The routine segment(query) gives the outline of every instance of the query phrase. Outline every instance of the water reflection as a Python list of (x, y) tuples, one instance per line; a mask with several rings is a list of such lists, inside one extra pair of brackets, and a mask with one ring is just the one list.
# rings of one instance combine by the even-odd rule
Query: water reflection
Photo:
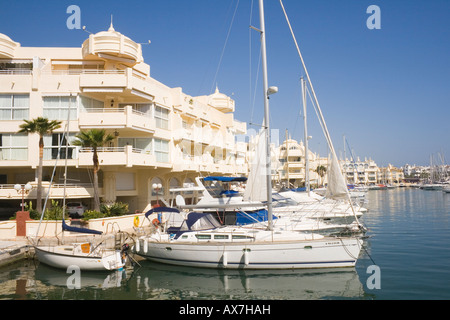
[(325, 299), (330, 297), (353, 298), (361, 297), (364, 293), (363, 287), (355, 270), (350, 268), (321, 270), (317, 269), (303, 270), (226, 270), (204, 269), (164, 265), (152, 262), (144, 261), (141, 268), (136, 270), (136, 289), (144, 298), (159, 299), (263, 299), (271, 300), (280, 299), (286, 300), (291, 299)]
[[(79, 288), (103, 289), (102, 290), (113, 288), (121, 287), (123, 281), (126, 281), (127, 275), (126, 271), (104, 272), (91, 272), (85, 271), (80, 274), (80, 279)], [(73, 288), (77, 289), (74, 281), (72, 281), (74, 273), (66, 273), (65, 271), (53, 268), (43, 264), (39, 264), (35, 271), (35, 279), (39, 281), (44, 285), (48, 287), (55, 286)]]
[(204, 299), (231, 300), (236, 299), (243, 300), (248, 299), (283, 300), (306, 299), (356, 299), (364, 296), (364, 289), (355, 270), (350, 268), (321, 270), (227, 270), (205, 269), (165, 265), (147, 261), (142, 261), (133, 270), (111, 273), (89, 273), (85, 272), (81, 274), (81, 286), (77, 289), (69, 288), (67, 280), (71, 275), (61, 270), (52, 268), (29, 259), (3, 269), (0, 273), (0, 299), (23, 299), (28, 300), (45, 299), (58, 300), (71, 299), (82, 300), (130, 299), (141, 300), (147, 299), (154, 300), (175, 300)]

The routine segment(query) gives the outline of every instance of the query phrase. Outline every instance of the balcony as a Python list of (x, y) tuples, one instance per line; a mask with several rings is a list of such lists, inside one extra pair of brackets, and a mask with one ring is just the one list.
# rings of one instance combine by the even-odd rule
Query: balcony
[(33, 82), (36, 77), (30, 69), (19, 69), (15, 68), (17, 69), (12, 69), (0, 70), (0, 87), (5, 90), (9, 91), (10, 90), (14, 90), (14, 92), (29, 92), (31, 86)]
[(87, 109), (86, 112), (81, 112), (79, 116), (79, 125), (80, 129), (96, 128), (111, 129), (126, 129), (126, 128), (153, 134), (156, 127), (155, 120), (148, 115), (138, 111), (133, 110), (131, 106), (127, 106), (123, 108), (97, 108)]
[(0, 34), (0, 58), (3, 58), (10, 59), (14, 57), (14, 53), (16, 48), (20, 46), (20, 44), (14, 41), (10, 38), (4, 34)]
[(142, 61), (142, 52), (141, 45), (133, 41), (129, 38), (114, 30), (113, 25), (106, 31), (102, 31), (95, 34), (90, 34), (89, 38), (82, 43), (82, 49), (83, 57), (85, 58), (89, 56), (96, 56), (107, 60), (118, 61), (124, 64), (132, 66), (138, 62)]
[[(130, 145), (123, 147), (105, 147), (97, 148), (100, 166), (123, 166), (127, 167), (142, 166), (149, 166), (171, 168), (171, 163), (163, 163), (156, 161), (155, 155), (147, 151), (135, 148)], [(81, 148), (79, 151), (79, 166), (92, 166), (93, 151), (92, 148)]]
[(127, 78), (125, 70), (84, 70), (80, 74), (80, 86), (84, 92), (113, 92), (122, 91), (127, 85)]
[(49, 71), (41, 71), (41, 75), (45, 78), (40, 80), (47, 83), (49, 82), (55, 85), (61, 82), (61, 76), (71, 76), (68, 78), (64, 78), (65, 83), (71, 79), (71, 85), (79, 86), (84, 93), (89, 93), (100, 100), (106, 100), (113, 94), (120, 94), (121, 98), (131, 99), (136, 102), (146, 102), (154, 100), (155, 94), (149, 92), (160, 92), (164, 90), (164, 86), (155, 80), (149, 78), (144, 74), (132, 68), (128, 68), (121, 70), (100, 70), (78, 69), (58, 69), (60, 68)]
[(184, 172), (188, 171), (197, 172), (208, 172), (209, 174), (216, 173), (223, 175), (224, 174), (234, 175), (239, 174), (247, 174), (247, 164), (237, 164), (232, 161), (221, 160), (207, 159), (208, 157), (204, 155), (200, 156), (190, 156), (186, 155), (182, 156), (180, 155), (179, 159), (174, 161), (172, 170), (175, 172)]
[[(43, 190), (43, 194), (46, 195), (50, 190), (49, 197), (51, 199), (63, 199), (64, 195), (64, 188), (66, 193), (66, 199), (92, 198), (94, 195), (93, 185), (89, 183), (73, 184), (66, 184), (66, 187), (62, 184), (51, 184), (47, 181), (42, 181)], [(4, 199), (17, 200), (22, 199), (22, 194), (17, 192), (14, 188), (14, 184), (7, 184), (3, 185), (0, 185), (0, 197)], [(32, 199), (36, 199), (37, 189), (37, 182), (29, 182), (32, 186), (30, 193), (24, 196), (25, 201), (28, 201)], [(100, 196), (103, 196), (103, 188), (99, 188)]]
[(289, 161), (288, 163), (288, 167), (291, 168), (299, 168), (301, 169), (305, 167), (305, 164), (302, 162), (294, 161), (296, 162), (292, 161)]

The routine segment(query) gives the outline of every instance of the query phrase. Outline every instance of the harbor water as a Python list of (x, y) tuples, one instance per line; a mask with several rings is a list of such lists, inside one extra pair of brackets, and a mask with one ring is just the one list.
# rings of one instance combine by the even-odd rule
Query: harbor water
[(183, 300), (320, 300), (414, 300), (419, 299), (450, 300), (450, 195), (440, 191), (427, 191), (414, 188), (397, 188), (386, 190), (373, 190), (368, 192), (368, 213), (361, 219), (368, 228), (367, 238), (356, 267), (348, 269), (261, 271), (203, 269), (171, 266), (143, 261), (132, 270), (113, 273), (82, 273), (79, 282), (73, 281), (72, 274), (45, 266), (32, 259), (25, 260), (0, 268), (0, 299), (5, 300)]

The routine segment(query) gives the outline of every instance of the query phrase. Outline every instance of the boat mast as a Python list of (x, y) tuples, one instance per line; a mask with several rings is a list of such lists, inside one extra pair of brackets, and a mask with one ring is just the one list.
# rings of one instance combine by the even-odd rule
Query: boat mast
[(261, 51), (263, 79), (264, 112), (264, 124), (266, 143), (266, 175), (267, 197), (268, 219), (268, 229), (271, 230), (273, 229), (272, 207), (272, 185), (271, 176), (270, 141), (270, 133), (269, 110), (269, 94), (267, 70), (266, 42), (265, 35), (265, 28), (264, 11), (263, 0), (259, 0), (260, 25), (261, 45)]
[(304, 78), (302, 76), (301, 80), (302, 94), (303, 109), (304, 129), (304, 136), (305, 144), (304, 142), (305, 150), (305, 188), (309, 195), (310, 194), (310, 190), (309, 163), (309, 154), (308, 141), (307, 120), (306, 105), (307, 101), (306, 96), (306, 82)]

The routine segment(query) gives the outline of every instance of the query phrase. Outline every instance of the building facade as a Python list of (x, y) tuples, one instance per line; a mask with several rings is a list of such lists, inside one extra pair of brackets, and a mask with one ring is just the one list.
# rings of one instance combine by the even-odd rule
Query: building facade
[[(12, 188), (16, 184), (31, 183), (34, 187), (25, 199), (36, 199), (36, 173), (39, 151), (37, 134), (17, 134), (24, 119), (30, 120), (42, 116), (52, 120), (62, 121), (62, 127), (44, 138), (44, 165), (43, 174), (44, 196), (50, 191), (50, 198), (62, 198), (65, 161), (68, 168), (66, 198), (82, 200), (92, 207), (93, 190), (91, 173), (93, 149), (73, 146), (72, 142), (80, 131), (94, 128), (103, 129), (114, 136), (114, 141), (99, 150), (100, 172), (100, 196), (104, 202), (122, 201), (129, 204), (130, 211), (141, 211), (162, 198), (169, 198), (169, 188), (192, 185), (198, 175), (220, 174), (247, 175), (247, 167), (245, 159), (246, 145), (235, 141), (235, 134), (246, 134), (246, 124), (234, 119), (235, 102), (217, 89), (213, 94), (194, 97), (183, 92), (181, 88), (171, 88), (152, 78), (150, 72), (150, 65), (144, 62), (141, 45), (115, 30), (112, 25), (109, 29), (89, 36), (79, 47), (71, 48), (24, 47), (7, 36), (0, 33), (0, 201), (18, 201), (22, 197)], [(68, 148), (63, 135), (68, 125)]]
[(390, 164), (386, 167), (381, 167), (378, 175), (378, 179), (379, 183), (390, 185), (397, 185), (403, 182), (404, 182), (404, 177), (405, 179), (404, 173), (402, 168), (398, 168)]
[(358, 157), (355, 162), (348, 159), (341, 161), (341, 165), (345, 174), (346, 179), (348, 184), (352, 184), (371, 185), (378, 183), (378, 176), (380, 170), (376, 163), (371, 159), (366, 159), (362, 162)]
[[(275, 149), (277, 161), (277, 174), (274, 178), (276, 182), (280, 185), (291, 188), (295, 188), (304, 187), (306, 174), (305, 166), (306, 160), (305, 162), (306, 153), (304, 144), (302, 141), (298, 142), (292, 139), (287, 139)], [(328, 162), (327, 158), (320, 157), (315, 153), (309, 150), (308, 152), (309, 168), (309, 174), (310, 186), (315, 187), (326, 184), (326, 172), (321, 172), (318, 168), (322, 167), (327, 168)]]
[[(305, 147), (302, 141), (298, 142), (292, 139), (287, 139), (275, 149), (277, 167), (276, 174), (273, 176), (274, 182), (286, 187), (296, 188), (305, 186), (305, 179), (306, 175), (305, 168)], [(354, 161), (349, 159), (341, 160), (340, 164), (348, 184), (372, 185), (380, 183), (384, 180), (394, 183), (402, 182), (403, 177), (402, 171), (391, 166), (387, 168), (379, 168), (373, 159), (364, 159), (364, 162), (358, 158)], [(327, 184), (327, 177), (326, 170), (328, 167), (328, 157), (321, 157), (317, 154), (309, 150), (308, 154), (309, 166), (309, 176), (311, 187), (323, 186)], [(325, 168), (325, 172), (320, 170), (321, 167)]]

